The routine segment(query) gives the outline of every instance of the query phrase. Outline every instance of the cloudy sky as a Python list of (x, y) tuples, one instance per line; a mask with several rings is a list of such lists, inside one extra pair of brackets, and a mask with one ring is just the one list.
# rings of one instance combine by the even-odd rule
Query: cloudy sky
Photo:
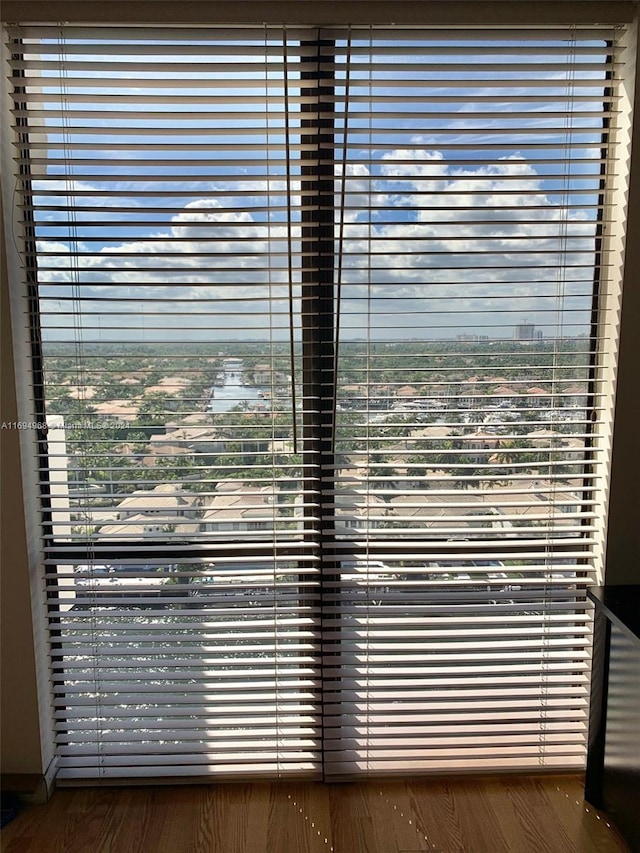
[[(268, 62), (256, 41), (252, 52), (229, 57), (229, 47), (204, 40), (201, 44), (119, 43), (115, 58), (107, 41), (92, 45), (90, 54), (71, 41), (63, 65), (51, 44), (37, 59), (32, 93), (47, 130), (33, 135), (40, 145), (32, 152), (44, 330), (46, 339), (71, 339), (75, 312), (81, 309), (84, 340), (286, 339), (291, 294), (297, 315), (301, 309), (301, 210), (309, 200), (310, 182), (300, 174), (309, 140), (301, 123), (310, 92), (302, 89), (295, 46), (288, 45), (289, 67), (284, 70), (282, 46), (270, 41)], [(345, 340), (369, 336), (377, 340), (448, 338), (466, 333), (511, 339), (516, 324), (529, 320), (548, 337), (588, 333), (600, 171), (604, 50), (597, 43), (546, 42), (527, 54), (513, 41), (459, 43), (462, 58), (452, 54), (453, 43), (379, 41), (369, 63), (364, 41), (337, 51), (334, 123), (335, 270), (341, 284), (340, 327)]]

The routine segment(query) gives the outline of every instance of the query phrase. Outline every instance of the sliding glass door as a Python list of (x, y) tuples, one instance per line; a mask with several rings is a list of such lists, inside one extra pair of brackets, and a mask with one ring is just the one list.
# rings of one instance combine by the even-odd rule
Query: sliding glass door
[(25, 311), (37, 432), (53, 700), (61, 778), (300, 775), (309, 778), (466, 769), (582, 766), (585, 746), (590, 630), (585, 588), (596, 576), (603, 534), (619, 273), (610, 233), (623, 226), (612, 196), (624, 186), (621, 34), (607, 30), (419, 30), (276, 28), (10, 28), (22, 278), (13, 288)]

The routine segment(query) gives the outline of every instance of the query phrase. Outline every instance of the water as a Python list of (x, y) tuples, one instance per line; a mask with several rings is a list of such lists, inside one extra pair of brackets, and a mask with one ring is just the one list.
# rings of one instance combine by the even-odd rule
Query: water
[(260, 403), (268, 409), (268, 401), (261, 396), (262, 389), (244, 384), (242, 378), (242, 374), (236, 367), (233, 371), (225, 369), (222, 384), (214, 384), (213, 389), (213, 396), (210, 400), (207, 407), (207, 412), (223, 413), (242, 403), (247, 403), (251, 409), (255, 403)]

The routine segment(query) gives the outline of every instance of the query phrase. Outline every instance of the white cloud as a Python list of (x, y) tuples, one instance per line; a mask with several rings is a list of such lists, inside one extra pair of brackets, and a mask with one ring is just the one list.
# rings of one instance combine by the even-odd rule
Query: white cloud
[[(349, 162), (344, 186), (347, 209), (343, 219), (343, 329), (361, 330), (369, 295), (381, 301), (373, 307), (374, 321), (387, 323), (394, 312), (392, 335), (419, 326), (480, 326), (490, 321), (495, 329), (510, 328), (524, 316), (540, 325), (552, 315), (542, 312), (556, 300), (557, 279), (585, 281), (584, 290), (576, 283), (565, 305), (579, 308), (588, 323), (589, 288), (593, 255), (593, 226), (579, 209), (559, 204), (533, 166), (516, 153), (486, 165), (453, 167), (439, 150), (422, 147), (423, 139), (415, 138), (412, 145), (387, 152), (375, 163)], [(75, 268), (68, 254), (70, 243), (60, 238), (40, 241), (44, 252), (58, 254), (42, 262), (52, 269), (42, 271), (43, 293), (53, 299), (70, 295), (73, 278), (83, 280), (82, 297), (108, 298), (110, 303), (86, 301), (89, 316), (125, 310), (120, 324), (125, 336), (159, 324), (161, 337), (172, 333), (172, 310), (188, 314), (200, 329), (218, 325), (220, 337), (254, 336), (264, 332), (269, 298), (276, 299), (284, 318), (288, 305), (288, 244), (284, 213), (255, 213), (241, 207), (237, 196), (227, 195), (232, 185), (227, 181), (216, 196), (196, 198), (145, 237), (126, 238), (126, 222), (120, 238), (114, 236), (106, 245), (82, 243), (82, 222), (77, 247), (81, 253)], [(283, 181), (271, 181), (271, 205), (282, 204)], [(251, 185), (256, 198), (265, 196), (265, 181)], [(92, 188), (85, 184), (75, 184), (86, 199)], [(300, 223), (291, 228), (296, 250)], [(336, 196), (340, 197), (343, 178), (336, 176)], [(74, 195), (63, 181), (59, 191)], [(456, 317), (446, 312), (454, 309), (462, 313)], [(563, 265), (584, 265), (573, 270)], [(236, 185), (247, 191), (246, 181)]]

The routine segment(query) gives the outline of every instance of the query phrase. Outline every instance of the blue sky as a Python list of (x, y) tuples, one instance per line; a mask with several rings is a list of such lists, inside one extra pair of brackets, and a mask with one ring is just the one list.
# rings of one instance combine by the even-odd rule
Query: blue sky
[[(342, 252), (341, 327), (345, 338), (453, 337), (466, 332), (511, 338), (514, 325), (527, 318), (551, 336), (589, 331), (594, 235), (600, 173), (601, 110), (601, 72), (587, 46), (565, 73), (557, 70), (566, 60), (561, 43), (554, 42), (548, 52), (522, 60), (517, 43), (504, 42), (493, 57), (499, 68), (482, 68), (488, 44), (467, 41), (483, 49), (468, 68), (443, 43), (426, 45), (416, 56), (397, 42), (376, 48), (372, 81), (355, 44), (348, 90), (344, 83), (346, 52), (337, 56), (336, 205), (345, 202), (345, 213), (336, 217), (336, 250)], [(294, 59), (288, 73), (290, 93), (286, 102), (276, 42), (268, 64), (255, 42), (251, 69), (239, 74), (204, 41), (178, 57), (163, 78), (167, 45), (152, 43), (121, 45), (120, 70), (99, 73), (107, 45), (95, 43), (96, 57), (69, 52), (63, 77), (53, 64), (41, 73), (53, 82), (46, 109), (59, 110), (61, 96), (73, 103), (62, 132), (56, 132), (56, 117), (47, 118), (42, 151), (50, 163), (34, 182), (35, 204), (59, 209), (37, 211), (45, 337), (67, 339), (73, 324), (67, 309), (84, 308), (84, 339), (161, 340), (174, 334), (177, 313), (198, 339), (206, 340), (210, 327), (218, 338), (287, 337), (290, 282), (300, 307), (300, 112), (297, 63)], [(284, 109), (289, 108), (289, 141), (294, 156), (287, 177)], [(50, 160), (70, 154), (76, 158), (66, 172)], [(576, 159), (568, 172), (561, 161), (568, 152)], [(556, 116), (569, 105), (574, 112), (569, 120)], [(345, 122), (348, 150), (342, 168)], [(263, 321), (271, 303), (271, 327)], [(74, 210), (66, 222), (63, 206)], [(87, 68), (72, 72), (74, 61)]]

